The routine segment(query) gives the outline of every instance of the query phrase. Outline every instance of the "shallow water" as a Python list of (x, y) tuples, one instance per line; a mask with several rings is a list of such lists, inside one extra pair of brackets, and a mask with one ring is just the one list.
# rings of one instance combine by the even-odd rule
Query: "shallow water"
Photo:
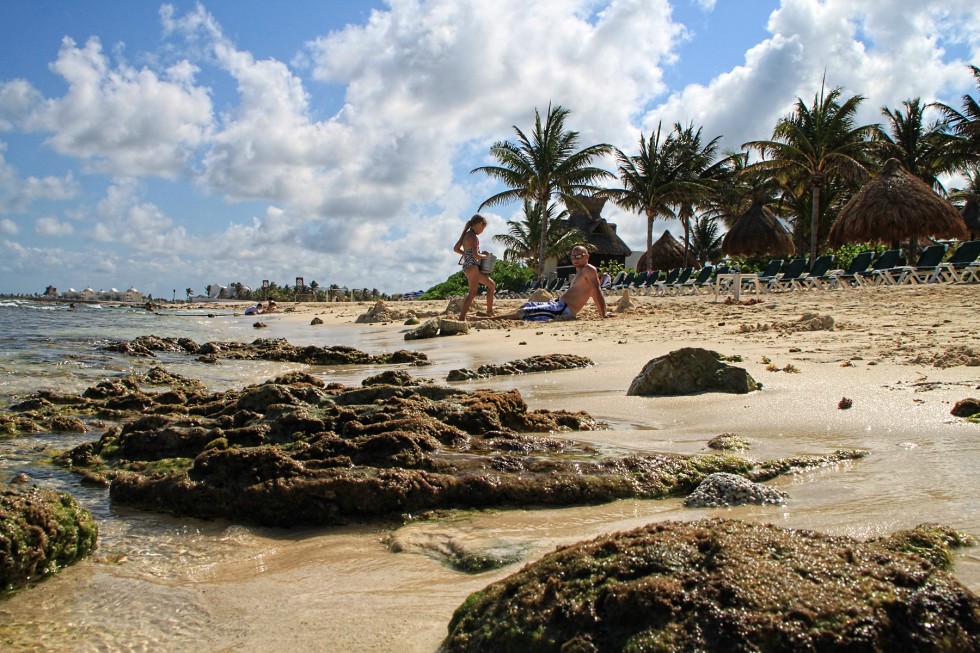
[[(457, 512), (437, 520), (411, 522), (399, 528), (380, 526), (283, 530), (183, 519), (109, 505), (105, 489), (82, 486), (74, 476), (47, 462), (53, 453), (99, 436), (42, 435), (0, 441), (0, 479), (25, 471), (36, 484), (67, 490), (95, 514), (100, 526), (99, 548), (92, 557), (0, 603), (0, 643), (12, 651), (203, 650), (435, 651), (453, 611), (467, 595), (556, 547), (660, 519), (694, 519), (710, 514), (868, 538), (925, 522), (939, 522), (980, 537), (980, 434), (977, 426), (949, 418), (949, 404), (977, 387), (974, 373), (964, 368), (944, 371), (945, 387), (928, 391), (907, 381), (916, 375), (889, 365), (848, 370), (833, 382), (811, 383), (800, 394), (791, 375), (767, 375), (755, 362), (744, 365), (766, 383), (765, 392), (734, 398), (720, 394), (652, 400), (625, 396), (624, 389), (642, 362), (612, 352), (590, 369), (487, 380), (463, 387), (518, 388), (532, 408), (585, 410), (609, 425), (607, 430), (569, 435), (615, 451), (703, 452), (706, 439), (733, 430), (752, 441), (752, 458), (827, 452), (840, 447), (867, 448), (868, 458), (772, 481), (792, 496), (787, 506), (689, 510), (679, 500), (618, 502), (565, 509)], [(402, 326), (386, 325), (319, 327), (262, 315), (268, 329), (253, 329), (255, 319), (227, 314), (149, 314), (141, 310), (0, 302), (0, 402), (42, 388), (77, 392), (103, 379), (163, 361), (173, 371), (200, 379), (215, 389), (240, 387), (300, 366), (251, 361), (206, 365), (186, 356), (143, 360), (98, 350), (104, 342), (150, 334), (206, 341), (283, 337), (295, 344), (350, 345), (372, 354), (408, 348), (426, 352), (434, 365), (409, 372), (442, 381), (450, 369), (503, 362), (501, 350), (481, 345), (480, 337), (404, 342)], [(489, 573), (468, 575), (448, 570), (437, 552), (449, 542), (476, 551), (514, 553), (523, 561)], [(569, 337), (542, 341), (521, 333), (528, 342), (528, 354), (565, 352), (589, 355), (588, 343)], [(980, 561), (976, 548), (957, 553), (956, 576), (974, 591), (980, 591)], [(354, 384), (379, 369), (367, 366), (310, 369), (323, 380)], [(856, 398), (853, 410), (832, 410), (842, 393)]]

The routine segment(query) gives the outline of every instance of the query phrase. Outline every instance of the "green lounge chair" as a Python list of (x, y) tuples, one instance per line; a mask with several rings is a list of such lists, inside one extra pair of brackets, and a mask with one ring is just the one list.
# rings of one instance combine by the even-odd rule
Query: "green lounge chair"
[(708, 287), (713, 283), (714, 266), (706, 265), (699, 272), (695, 278), (682, 285), (681, 291), (689, 290), (691, 295), (696, 294), (703, 288)]
[(948, 248), (945, 244), (937, 244), (925, 248), (914, 266), (901, 266), (895, 269), (883, 272), (890, 280), (894, 279), (894, 284), (907, 284), (916, 285), (928, 282), (929, 278), (935, 274), (939, 266), (943, 261)]
[(786, 269), (783, 274), (769, 281), (766, 286), (767, 291), (771, 292), (776, 291), (787, 291), (795, 289), (794, 283), (807, 271), (806, 258), (798, 258), (792, 260), (787, 264)]
[(940, 281), (960, 283), (977, 279), (977, 270), (980, 265), (978, 261), (980, 254), (980, 240), (961, 242), (948, 261), (939, 265), (930, 280), (931, 283)]
[(884, 271), (897, 267), (901, 260), (901, 251), (898, 249), (891, 249), (880, 254), (874, 261), (870, 269), (857, 273), (855, 278), (858, 283), (864, 286), (879, 285), (886, 282)]
[(666, 285), (665, 292), (669, 294), (679, 294), (681, 287), (687, 283), (693, 273), (694, 269), (693, 267), (686, 267), (681, 270), (675, 282), (671, 284)]
[(850, 288), (861, 283), (855, 279), (859, 273), (868, 270), (872, 263), (874, 256), (874, 251), (867, 251), (857, 254), (846, 270), (836, 270), (830, 273), (831, 277), (830, 288), (840, 287), (845, 289)]
[(808, 289), (818, 289), (822, 287), (825, 282), (829, 280), (828, 274), (834, 262), (834, 255), (828, 254), (817, 258), (812, 268), (807, 275), (801, 277), (795, 282), (797, 287), (802, 290)]

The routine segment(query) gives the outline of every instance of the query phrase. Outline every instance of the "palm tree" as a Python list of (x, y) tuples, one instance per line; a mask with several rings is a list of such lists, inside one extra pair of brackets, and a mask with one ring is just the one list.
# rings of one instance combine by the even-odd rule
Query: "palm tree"
[(698, 262), (702, 267), (709, 261), (718, 261), (723, 257), (722, 246), (723, 236), (719, 234), (718, 219), (705, 215), (695, 218), (691, 233), (691, 250)]
[[(530, 200), (524, 200), (524, 218), (520, 221), (508, 221), (508, 233), (494, 236), (493, 240), (504, 245), (505, 249), (502, 259), (511, 262), (527, 261), (528, 267), (539, 269), (539, 247), (541, 240), (541, 211), (538, 203)], [(567, 216), (567, 211), (563, 211), (558, 215), (554, 216), (555, 204), (547, 207), (548, 233), (545, 238), (546, 246), (545, 257), (559, 257), (566, 253), (576, 244), (586, 240), (585, 236), (576, 228), (570, 228), (561, 220)]]
[(716, 160), (718, 143), (722, 137), (717, 137), (702, 146), (701, 139), (702, 127), (694, 131), (693, 124), (683, 127), (677, 122), (674, 127), (675, 139), (679, 146), (678, 161), (685, 183), (678, 187), (675, 197), (678, 209), (677, 214), (681, 221), (684, 231), (684, 240), (685, 260), (690, 247), (691, 218), (694, 214), (695, 206), (707, 204), (709, 195), (722, 179), (729, 164), (725, 159)]
[(489, 198), (481, 204), (481, 208), (519, 199), (536, 202), (541, 218), (540, 239), (538, 245), (538, 275), (543, 276), (548, 247), (546, 238), (548, 233), (549, 205), (553, 198), (560, 199), (567, 206), (579, 204), (574, 195), (593, 195), (601, 190), (595, 183), (613, 175), (609, 172), (591, 165), (593, 160), (611, 152), (612, 146), (598, 143), (576, 152), (579, 136), (578, 132), (565, 130), (564, 122), (570, 112), (560, 106), (550, 107), (544, 125), (536, 108), (534, 130), (529, 136), (516, 127), (517, 143), (506, 141), (494, 143), (489, 153), (501, 165), (479, 167), (470, 172), (482, 172), (505, 184), (509, 189)]
[[(962, 97), (962, 110), (958, 111), (942, 103), (934, 104), (943, 114), (954, 139), (954, 148), (961, 164), (965, 168), (976, 167), (980, 162), (980, 104), (976, 98), (967, 94)], [(971, 65), (969, 67), (976, 81), (978, 93), (980, 93), (980, 68)]]
[(603, 194), (609, 197), (621, 208), (645, 215), (647, 219), (647, 236), (646, 245), (647, 261), (652, 260), (653, 230), (654, 221), (658, 218), (670, 219), (676, 217), (673, 209), (679, 190), (683, 186), (682, 170), (677, 159), (678, 144), (673, 134), (668, 134), (663, 140), (659, 124), (656, 133), (646, 137), (641, 133), (638, 154), (630, 157), (617, 148), (615, 153), (618, 164), (617, 171), (622, 188), (606, 189)]
[(868, 160), (870, 139), (876, 126), (872, 125), (855, 126), (855, 114), (864, 96), (856, 95), (841, 103), (842, 88), (836, 87), (825, 95), (823, 88), (814, 98), (812, 106), (808, 106), (799, 97), (793, 113), (779, 120), (773, 132), (772, 140), (747, 142), (743, 147), (754, 149), (762, 156), (762, 160), (749, 166), (748, 169), (764, 171), (782, 180), (787, 187), (797, 185), (808, 190), (811, 196), (810, 240), (810, 261), (816, 260), (821, 210), (821, 190), (834, 179), (859, 184), (867, 178), (868, 172), (865, 166)]
[(963, 216), (972, 239), (980, 238), (980, 226), (975, 212), (980, 201), (980, 168), (975, 167), (966, 172), (966, 185), (961, 188), (952, 188), (949, 199), (958, 205)]
[(924, 117), (926, 106), (922, 105), (920, 97), (903, 101), (904, 113), (901, 109), (893, 110), (882, 106), (882, 114), (886, 119), (887, 130), (880, 127), (875, 128), (876, 140), (880, 143), (879, 156), (881, 163), (890, 158), (896, 158), (909, 173), (913, 174), (941, 194), (945, 194), (945, 190), (939, 180), (940, 175), (951, 172), (955, 167), (949, 152), (949, 140), (944, 138), (944, 124), (939, 121), (927, 124)]

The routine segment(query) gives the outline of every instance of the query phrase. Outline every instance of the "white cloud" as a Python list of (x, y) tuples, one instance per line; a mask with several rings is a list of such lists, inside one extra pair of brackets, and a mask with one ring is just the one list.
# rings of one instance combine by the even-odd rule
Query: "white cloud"
[(28, 209), (33, 202), (40, 200), (68, 200), (74, 198), (79, 190), (79, 185), (70, 171), (65, 177), (50, 176), (41, 178), (33, 177), (21, 178), (14, 166), (6, 161), (7, 144), (0, 140), (0, 214), (19, 213)]
[(21, 79), (16, 79), (0, 84), (0, 131), (7, 131), (22, 126), (31, 113), (43, 100), (43, 96), (28, 81)]
[(36, 220), (35, 225), (35, 232), (39, 235), (47, 237), (62, 237), (71, 235), (74, 231), (73, 225), (68, 222), (63, 222), (51, 217), (41, 217)]
[(27, 123), (33, 129), (52, 132), (49, 143), (57, 152), (90, 161), (94, 169), (118, 174), (155, 175), (171, 178), (182, 174), (195, 148), (204, 143), (212, 124), (211, 101), (206, 89), (193, 86), (192, 67), (184, 61), (161, 74), (145, 68), (137, 70), (123, 63), (112, 66), (104, 54), (97, 38), (90, 38), (82, 48), (69, 38), (65, 38), (58, 56), (51, 68), (68, 83), (68, 92), (62, 97), (48, 100), (34, 111)]
[[(676, 121), (704, 124), (707, 135), (723, 135), (725, 147), (736, 148), (748, 140), (769, 138), (777, 120), (791, 111), (798, 97), (809, 103), (818, 91), (825, 73), (828, 88), (842, 86), (846, 97), (859, 94), (866, 96), (858, 119), (867, 123), (879, 122), (881, 106), (898, 107), (904, 99), (920, 96), (927, 102), (949, 96), (951, 88), (969, 89), (969, 72), (963, 62), (945, 58), (942, 39), (950, 35), (944, 29), (951, 21), (965, 27), (963, 32), (976, 34), (980, 28), (980, 19), (973, 3), (906, 0), (882, 0), (874, 2), (855, 2), (848, 0), (783, 0), (782, 6), (771, 15), (768, 27), (771, 37), (747, 51), (745, 64), (715, 78), (709, 85), (690, 85), (671, 96), (664, 105), (648, 113), (644, 124), (648, 132), (660, 120), (669, 125)], [(972, 48), (976, 55), (976, 36)]]
[[(69, 84), (64, 95), (46, 100), (28, 80), (0, 82), (0, 130), (35, 130), (47, 134), (50, 149), (86, 163), (72, 175), (25, 177), (0, 156), (0, 214), (27, 211), (36, 200), (88, 196), (104, 199), (34, 224), (50, 230), (74, 226), (74, 240), (96, 250), (79, 257), (57, 250), (30, 251), (38, 261), (58, 259), (85, 271), (97, 261), (103, 272), (124, 276), (104, 284), (149, 286), (151, 282), (182, 287), (215, 282), (305, 279), (387, 289), (431, 285), (458, 269), (450, 249), (465, 219), (498, 188), (488, 178), (468, 171), (487, 162), (488, 145), (533, 128), (533, 110), (559, 103), (572, 111), (566, 126), (581, 133), (581, 146), (603, 141), (631, 151), (641, 129), (649, 133), (659, 121), (702, 124), (706, 138), (724, 134), (727, 147), (767, 136), (800, 96), (809, 102), (826, 70), (828, 84), (868, 96), (860, 119), (878, 122), (880, 105), (896, 106), (911, 95), (954, 102), (975, 87), (965, 64), (947, 53), (952, 48), (980, 61), (980, 15), (967, 0), (855, 0), (784, 0), (768, 21), (769, 36), (707, 84), (667, 89), (662, 70), (676, 63), (679, 43), (698, 36), (673, 20), (668, 0), (500, 0), (392, 0), (365, 21), (296, 46), (302, 66), (263, 57), (234, 42), (202, 4), (183, 15), (167, 4), (159, 10), (167, 44), (158, 52), (140, 53), (140, 61), (168, 60), (172, 65), (137, 68), (105, 53), (97, 38), (80, 46), (66, 39), (51, 69)], [(223, 197), (243, 209), (232, 219), (195, 214), (194, 202), (164, 202), (138, 181), (143, 175), (193, 180), (197, 192)], [(645, 240), (645, 220), (609, 204), (604, 213), (631, 247), (641, 248)], [(506, 204), (489, 213), (488, 238), (505, 231), (505, 221), (521, 208)], [(8, 236), (31, 237), (9, 219), (0, 228)], [(693, 0), (704, 11), (714, 10), (715, 0)], [(333, 104), (338, 87), (345, 91), (339, 106)], [(190, 193), (177, 181), (171, 188)]]
[(124, 178), (118, 180), (108, 188), (106, 195), (99, 203), (97, 209), (97, 219), (92, 230), (92, 238), (99, 242), (124, 244), (137, 252), (146, 253), (158, 253), (186, 247), (187, 241), (187, 234), (184, 228), (176, 224), (154, 204), (140, 201), (142, 189), (137, 181), (131, 178)]

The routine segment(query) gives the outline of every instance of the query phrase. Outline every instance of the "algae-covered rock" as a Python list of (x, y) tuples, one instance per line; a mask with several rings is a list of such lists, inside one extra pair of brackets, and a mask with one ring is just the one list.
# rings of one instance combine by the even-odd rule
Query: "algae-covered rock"
[[(109, 485), (112, 502), (202, 518), (223, 518), (277, 526), (322, 525), (395, 518), (407, 513), (456, 508), (558, 506), (604, 502), (622, 498), (662, 498), (687, 495), (712, 472), (729, 472), (757, 481), (794, 470), (794, 463), (781, 460), (757, 463), (728, 455), (685, 455), (657, 453), (619, 457), (601, 453), (584, 443), (552, 437), (552, 433), (596, 429), (599, 425), (585, 412), (531, 410), (518, 391), (464, 390), (414, 378), (402, 370), (389, 370), (365, 379), (359, 387), (328, 384), (306, 374), (293, 373), (244, 389), (187, 394), (181, 413), (163, 413), (155, 403), (135, 417), (106, 430), (97, 441), (85, 443), (58, 457), (57, 461), (83, 474), (87, 481)], [(801, 465), (821, 464), (820, 456), (800, 458)]]
[(70, 495), (53, 490), (33, 488), (20, 490), (0, 487), (0, 590), (8, 590), (43, 577), (77, 561), (89, 554), (96, 546), (98, 530), (96, 522), (88, 511), (80, 507)]
[(534, 356), (501, 364), (490, 364), (482, 365), (474, 371), (463, 368), (451, 370), (447, 376), (447, 381), (457, 381), (468, 380), (498, 376), (581, 368), (590, 366), (594, 364), (589, 358), (570, 354), (552, 354), (550, 355)]
[(956, 402), (950, 414), (957, 417), (971, 417), (980, 413), (980, 399), (974, 398), (965, 398)]
[(559, 549), (537, 562), (471, 596), (454, 612), (441, 652), (554, 653), (576, 651), (718, 652), (747, 651), (770, 653), (861, 651), (875, 652), (906, 651), (964, 652), (980, 650), (980, 599), (945, 572), (924, 560), (851, 538), (728, 520), (703, 520), (691, 522), (662, 522)]
[(761, 387), (744, 369), (725, 364), (722, 360), (722, 356), (716, 352), (700, 348), (682, 348), (666, 355), (650, 360), (628, 388), (627, 395), (654, 396), (684, 395), (705, 392), (722, 392), (742, 394), (757, 390)]
[(373, 356), (352, 347), (344, 346), (319, 347), (315, 346), (296, 346), (281, 338), (258, 338), (249, 343), (237, 342), (209, 342), (199, 346), (189, 339), (159, 338), (155, 336), (141, 336), (128, 343), (115, 343), (107, 345), (104, 349), (137, 355), (153, 355), (154, 351), (191, 354), (201, 357), (225, 358), (240, 360), (266, 360), (314, 365), (338, 365), (408, 363), (419, 366), (428, 365), (429, 361), (424, 353), (401, 350), (392, 353)]

